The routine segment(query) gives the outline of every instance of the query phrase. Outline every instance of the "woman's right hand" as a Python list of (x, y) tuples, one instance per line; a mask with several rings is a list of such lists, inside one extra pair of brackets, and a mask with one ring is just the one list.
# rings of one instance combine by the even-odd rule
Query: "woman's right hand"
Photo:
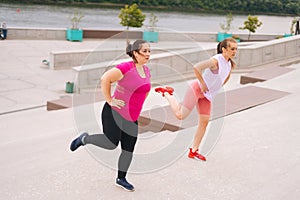
[(125, 102), (123, 100), (112, 98), (110, 102), (107, 103), (112, 107), (118, 107), (116, 108), (120, 109), (125, 106)]
[(201, 88), (203, 93), (205, 93), (209, 91), (207, 86), (205, 82), (201, 83)]

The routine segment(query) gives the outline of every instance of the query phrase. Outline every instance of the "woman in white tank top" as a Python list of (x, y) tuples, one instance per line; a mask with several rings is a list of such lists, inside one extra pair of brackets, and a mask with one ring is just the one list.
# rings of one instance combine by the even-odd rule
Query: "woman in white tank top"
[(206, 161), (206, 158), (198, 152), (199, 147), (206, 130), (209, 121), (210, 115), (211, 103), (213, 99), (223, 86), (228, 80), (233, 69), (236, 65), (232, 60), (235, 56), (237, 52), (237, 42), (232, 38), (227, 38), (218, 44), (217, 49), (217, 54), (208, 60), (202, 61), (194, 65), (194, 70), (197, 80), (191, 83), (189, 88), (186, 93), (183, 102), (179, 103), (173, 95), (173, 89), (169, 87), (160, 87), (155, 89), (156, 92), (160, 92), (168, 101), (174, 114), (178, 119), (183, 120), (191, 113), (192, 109), (196, 106), (198, 111), (198, 127), (196, 132), (194, 136), (194, 140), (192, 146), (189, 151), (188, 157), (194, 159)]

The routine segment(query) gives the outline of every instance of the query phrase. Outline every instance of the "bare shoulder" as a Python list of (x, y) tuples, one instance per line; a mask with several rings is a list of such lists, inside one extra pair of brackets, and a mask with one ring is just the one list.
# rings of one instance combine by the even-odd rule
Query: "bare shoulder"
[(217, 59), (212, 57), (211, 60), (213, 64), (214, 65), (211, 65), (210, 69), (213, 70), (219, 69), (218, 68), (218, 60)]

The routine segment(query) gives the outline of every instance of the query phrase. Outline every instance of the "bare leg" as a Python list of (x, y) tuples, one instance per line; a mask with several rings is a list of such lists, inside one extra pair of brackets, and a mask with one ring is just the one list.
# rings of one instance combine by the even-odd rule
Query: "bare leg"
[(190, 110), (184, 106), (182, 104), (178, 103), (177, 99), (172, 95), (171, 95), (168, 93), (164, 93), (165, 97), (169, 103), (172, 110), (177, 119), (182, 120), (184, 119), (190, 114), (191, 110)]
[(206, 130), (206, 128), (208, 124), (210, 116), (208, 115), (199, 115), (199, 120), (197, 129), (195, 134), (194, 137), (192, 148), (192, 150), (193, 152), (197, 150), (198, 149), (204, 135)]
[(197, 94), (199, 94), (200, 90), (199, 91), (198, 81), (195, 80), (195, 81), (190, 84), (185, 93), (185, 95), (182, 103), (178, 103), (177, 99), (173, 96), (166, 92), (164, 93), (165, 97), (169, 103), (173, 112), (177, 119), (182, 120), (186, 118), (191, 112), (195, 106), (198, 102), (198, 98)]

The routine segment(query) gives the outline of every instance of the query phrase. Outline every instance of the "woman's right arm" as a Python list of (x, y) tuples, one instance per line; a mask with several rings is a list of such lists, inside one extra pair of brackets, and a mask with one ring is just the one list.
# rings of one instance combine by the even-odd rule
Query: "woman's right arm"
[(202, 87), (202, 89), (204, 93), (208, 91), (208, 88), (202, 76), (202, 71), (207, 68), (211, 68), (209, 69), (214, 70), (218, 68), (217, 60), (213, 58), (207, 60), (205, 60), (198, 63), (193, 66), (194, 70), (194, 72)]
[(125, 103), (123, 100), (120, 100), (112, 98), (111, 91), (111, 84), (123, 78), (123, 74), (122, 73), (119, 69), (115, 68), (113, 68), (105, 72), (101, 78), (101, 86), (102, 92), (104, 96), (106, 101), (110, 106), (114, 106), (118, 108), (124, 107)]

